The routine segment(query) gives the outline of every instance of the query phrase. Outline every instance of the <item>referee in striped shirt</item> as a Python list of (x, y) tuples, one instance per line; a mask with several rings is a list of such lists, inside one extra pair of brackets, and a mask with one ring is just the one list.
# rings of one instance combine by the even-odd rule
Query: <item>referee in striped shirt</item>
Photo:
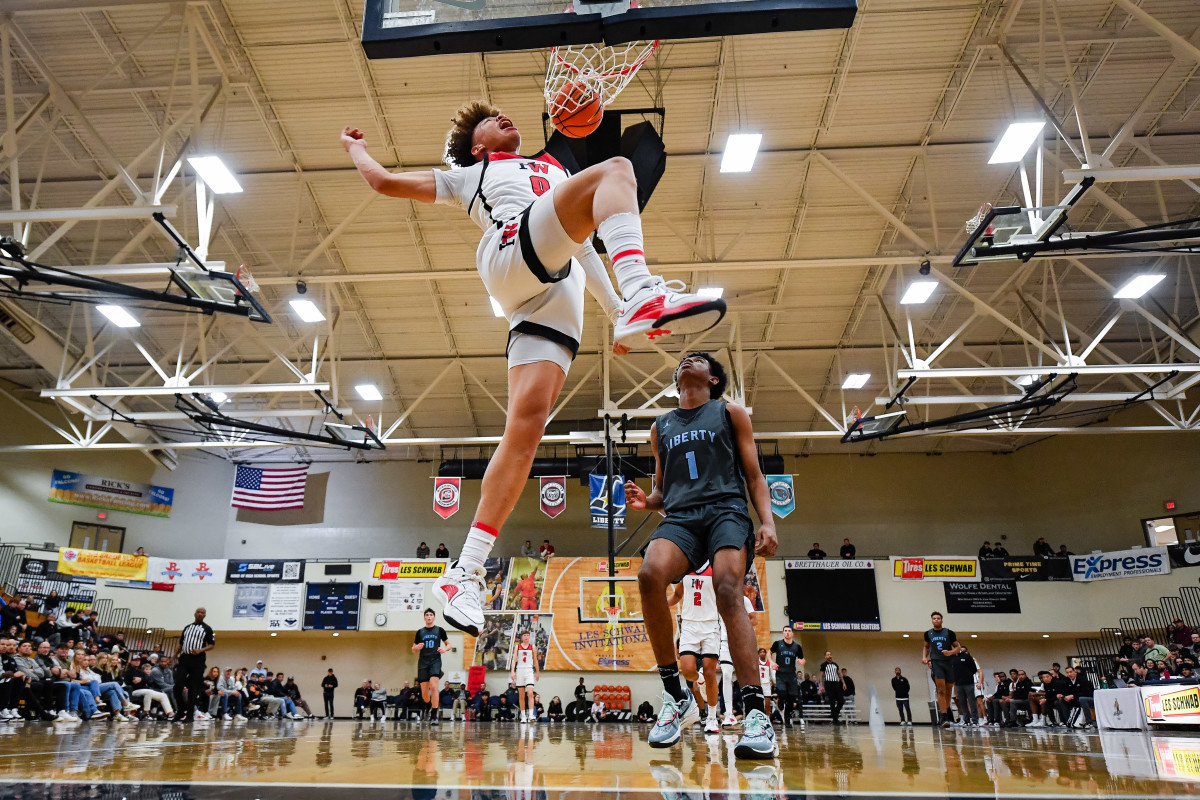
[(215, 637), (212, 628), (204, 622), (206, 615), (206, 609), (202, 607), (195, 610), (194, 621), (182, 630), (180, 641), (180, 653), (176, 668), (175, 685), (179, 694), (186, 690), (186, 699), (179, 703), (175, 721), (192, 721), (194, 717), (194, 709), (204, 695), (204, 676), (206, 664), (206, 652), (215, 646)]
[(823, 689), (830, 708), (831, 720), (834, 725), (840, 724), (840, 713), (845, 703), (844, 694), (846, 687), (841, 675), (839, 665), (834, 661), (830, 651), (825, 651), (825, 661), (820, 665), (823, 682)]

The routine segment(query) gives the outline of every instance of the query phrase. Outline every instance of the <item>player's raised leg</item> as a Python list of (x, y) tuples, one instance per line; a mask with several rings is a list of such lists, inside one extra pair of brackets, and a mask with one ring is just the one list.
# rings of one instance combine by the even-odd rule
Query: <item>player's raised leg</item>
[(484, 621), (482, 599), (484, 588), (484, 564), (504, 523), (515, 505), (526, 482), (551, 409), (562, 388), (566, 375), (559, 365), (551, 361), (539, 361), (512, 367), (509, 371), (509, 395), (507, 420), (501, 442), (490, 460), (482, 482), (481, 497), (472, 525), (459, 558), (434, 584), (434, 593), (442, 600), (444, 617), (452, 626), (476, 636)]
[(697, 706), (691, 694), (682, 684), (672, 636), (671, 614), (666, 595), (667, 588), (690, 569), (689, 559), (675, 543), (666, 539), (654, 539), (649, 545), (638, 575), (645, 629), (651, 645), (664, 690), (658, 719), (647, 738), (651, 747), (669, 747), (679, 740), (682, 730), (694, 723), (698, 718)]
[[(665, 335), (697, 333), (713, 327), (723, 318), (726, 308), (723, 300), (684, 292), (682, 285), (669, 286), (660, 277), (652, 275), (647, 266), (637, 199), (637, 184), (632, 165), (626, 158), (616, 157), (587, 168), (555, 188), (554, 208), (567, 234), (576, 242), (585, 243), (595, 230), (603, 241), (612, 261), (623, 302), (614, 325), (614, 343), (626, 346)], [(581, 257), (580, 262), (589, 276), (589, 288), (601, 279), (595, 272), (601, 271), (605, 284), (609, 279), (601, 261)]]

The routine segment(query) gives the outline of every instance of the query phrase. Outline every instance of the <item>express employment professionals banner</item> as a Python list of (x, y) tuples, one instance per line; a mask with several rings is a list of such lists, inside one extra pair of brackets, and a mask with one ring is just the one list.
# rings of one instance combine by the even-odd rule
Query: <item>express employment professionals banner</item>
[(304, 580), (305, 560), (231, 560), (226, 562), (225, 582), (232, 584), (243, 584), (289, 582), (300, 582)]
[(173, 501), (173, 489), (164, 487), (54, 469), (48, 501), (52, 502), (128, 512), (163, 517), (169, 516)]
[(81, 575), (93, 577), (143, 581), (147, 581), (147, 557), (104, 551), (87, 550), (67, 547), (59, 549), (57, 572), (69, 575)]
[(1145, 547), (1136, 549), (1100, 553), (1070, 557), (1072, 579), (1076, 581), (1090, 581), (1151, 575), (1170, 574), (1171, 568), (1166, 547)]
[(948, 581), (979, 581), (978, 559), (974, 557), (953, 557), (949, 556), (929, 557), (898, 557), (892, 556), (891, 560), (893, 579), (898, 581), (917, 580)]
[(220, 583), (226, 571), (226, 559), (172, 559), (149, 557), (147, 569), (147, 579), (153, 582), (176, 584)]
[(946, 612), (951, 613), (996, 613), (1017, 614), (1021, 613), (1017, 581), (987, 581), (971, 582), (949, 581), (943, 583), (946, 602)]
[(980, 571), (984, 581), (1071, 581), (1070, 560), (1064, 557), (1017, 556), (1000, 558), (980, 558)]

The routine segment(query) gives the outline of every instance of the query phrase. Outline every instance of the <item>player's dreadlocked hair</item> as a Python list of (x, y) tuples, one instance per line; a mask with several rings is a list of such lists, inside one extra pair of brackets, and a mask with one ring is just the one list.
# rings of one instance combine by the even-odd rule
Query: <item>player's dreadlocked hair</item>
[[(710, 353), (703, 351), (697, 351), (686, 354), (680, 361), (680, 365), (690, 357), (703, 357), (708, 363), (711, 375), (717, 378), (718, 382), (710, 387), (710, 399), (717, 399), (722, 396), (728, 384), (727, 374), (722, 364)], [(677, 366), (674, 377), (676, 383), (678, 382), (679, 366)]]
[(462, 105), (456, 112), (452, 120), (452, 126), (447, 134), (444, 159), (452, 166), (467, 167), (475, 163), (477, 159), (471, 152), (473, 132), (481, 121), (500, 113), (499, 109), (484, 101), (476, 100)]

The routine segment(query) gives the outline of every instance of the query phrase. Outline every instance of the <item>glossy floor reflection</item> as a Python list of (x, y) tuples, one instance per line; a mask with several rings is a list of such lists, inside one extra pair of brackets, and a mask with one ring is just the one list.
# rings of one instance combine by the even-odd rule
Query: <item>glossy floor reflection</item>
[(793, 794), (1031, 797), (1122, 797), (1200, 794), (1200, 737), (1184, 735), (967, 730), (810, 726), (808, 731), (780, 733), (780, 758), (765, 765), (732, 760), (733, 735), (703, 735), (698, 728), (672, 750), (652, 750), (646, 743), (647, 727), (634, 725), (589, 725), (444, 724), (434, 729), (415, 723), (279, 722), (170, 724), (166, 723), (2, 726), (0, 730), (0, 796), (28, 798), (102, 798), (197, 800), (276, 800), (404, 798), (559, 798), (569, 800), (612, 795), (698, 799), (746, 792), (760, 797)]

